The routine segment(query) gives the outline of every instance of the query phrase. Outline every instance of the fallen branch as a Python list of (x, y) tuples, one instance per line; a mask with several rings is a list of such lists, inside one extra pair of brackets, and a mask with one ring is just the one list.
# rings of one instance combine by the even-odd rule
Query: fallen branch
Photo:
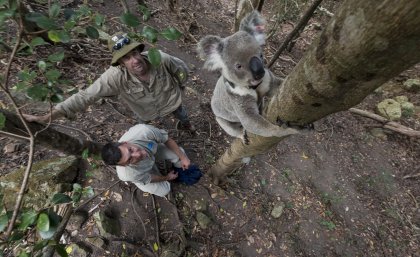
[(412, 137), (420, 137), (420, 131), (415, 130), (402, 125), (396, 122), (391, 121), (379, 115), (366, 111), (355, 108), (350, 108), (349, 111), (356, 114), (375, 120), (381, 123), (382, 123), (383, 128), (405, 135)]

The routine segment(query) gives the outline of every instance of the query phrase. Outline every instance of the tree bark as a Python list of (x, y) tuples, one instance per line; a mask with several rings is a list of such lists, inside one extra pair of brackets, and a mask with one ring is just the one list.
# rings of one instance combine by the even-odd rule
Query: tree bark
[[(264, 111), (264, 115), (273, 123), (279, 118), (283, 121), (287, 121), (299, 125), (313, 122), (330, 114), (348, 109), (359, 103), (372, 91), (401, 72), (420, 61), (420, 6), (417, 0), (392, 0), (379, 3), (372, 0), (349, 0), (344, 2), (319, 37), (312, 45), (305, 56), (285, 80), (282, 86)], [(214, 184), (224, 179), (226, 175), (239, 166), (241, 158), (265, 152), (280, 142), (283, 138), (266, 138), (254, 135), (249, 135), (250, 145), (244, 145), (241, 140), (235, 140), (230, 147), (213, 166), (208, 173), (214, 178)]]
[[(58, 131), (50, 127), (45, 130), (39, 133), (38, 134), (35, 139), (35, 143), (42, 145), (48, 148), (52, 148), (66, 153), (75, 155), (79, 155), (84, 151), (82, 150), (88, 149), (90, 153), (97, 154), (101, 151), (102, 145), (96, 142), (80, 139), (82, 138), (76, 138)], [(25, 131), (22, 123), (16, 114), (10, 112), (2, 109), (0, 109), (0, 113), (4, 114), (6, 118), (6, 123), (3, 131), (15, 134), (22, 136), (27, 136), (24, 131)], [(45, 126), (37, 123), (28, 123), (29, 127), (34, 134), (38, 131), (44, 130)]]

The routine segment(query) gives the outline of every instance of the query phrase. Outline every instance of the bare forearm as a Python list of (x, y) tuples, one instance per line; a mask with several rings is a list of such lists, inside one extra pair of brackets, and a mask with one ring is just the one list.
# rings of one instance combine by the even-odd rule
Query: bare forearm
[(165, 144), (168, 148), (174, 152), (180, 159), (187, 158), (186, 154), (180, 149), (178, 145), (172, 138), (168, 138), (167, 142)]
[(151, 175), (151, 181), (149, 182), (154, 183), (159, 182), (168, 181), (168, 180), (167, 176), (161, 176), (155, 175)]
[(47, 123), (51, 120), (52, 121), (60, 117), (64, 116), (64, 114), (58, 110), (57, 109), (53, 109), (51, 112), (45, 115), (40, 116), (24, 114), (24, 118), (28, 121), (30, 122)]

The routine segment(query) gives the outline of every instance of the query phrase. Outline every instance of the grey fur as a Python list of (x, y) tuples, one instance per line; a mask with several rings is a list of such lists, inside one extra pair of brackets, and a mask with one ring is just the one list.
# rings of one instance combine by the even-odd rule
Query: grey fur
[[(242, 20), (239, 31), (230, 36), (223, 38), (211, 35), (205, 37), (200, 40), (197, 49), (200, 55), (205, 61), (204, 67), (210, 70), (216, 70), (221, 71), (221, 75), (215, 87), (211, 101), (212, 109), (220, 126), (230, 135), (236, 137), (243, 138), (244, 129), (254, 134), (266, 137), (274, 136), (278, 137), (282, 137), (298, 133), (297, 130), (290, 128), (285, 129), (271, 123), (260, 114), (259, 107), (264, 96), (271, 95), (274, 90), (276, 90), (282, 81), (269, 71), (263, 67), (262, 52), (261, 44), (264, 45), (264, 35), (263, 31), (264, 21), (260, 14), (256, 10)], [(254, 67), (252, 71), (251, 66)]]

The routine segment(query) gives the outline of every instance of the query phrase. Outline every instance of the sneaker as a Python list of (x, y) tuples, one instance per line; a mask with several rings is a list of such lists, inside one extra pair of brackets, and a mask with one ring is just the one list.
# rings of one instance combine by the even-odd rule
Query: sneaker
[(177, 127), (177, 129), (183, 130), (187, 130), (193, 133), (197, 132), (196, 131), (196, 130), (195, 126), (188, 121), (184, 123), (178, 122)]

